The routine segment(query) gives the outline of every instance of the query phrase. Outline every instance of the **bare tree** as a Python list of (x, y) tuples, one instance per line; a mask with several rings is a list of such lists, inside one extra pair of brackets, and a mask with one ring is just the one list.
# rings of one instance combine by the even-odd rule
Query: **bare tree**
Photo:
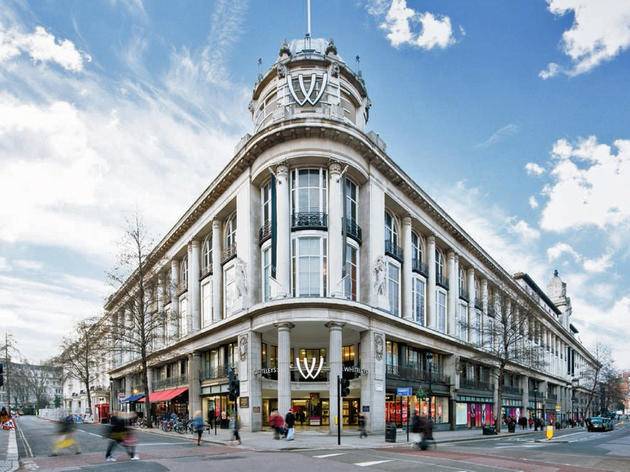
[[(109, 350), (116, 355), (127, 353), (139, 361), (142, 391), (147, 401), (149, 396), (148, 373), (148, 357), (156, 343), (162, 339), (165, 320), (164, 314), (151, 310), (154, 300), (155, 289), (153, 285), (156, 275), (152, 268), (158, 265), (150, 261), (152, 242), (140, 215), (136, 214), (128, 223), (120, 248), (118, 263), (108, 275), (109, 279), (118, 287), (117, 295), (121, 301), (121, 312), (125, 314), (123, 322), (115, 316), (110, 318), (111, 326), (108, 339)], [(150, 428), (150, 402), (144, 401), (144, 416), (146, 423)]]
[(14, 376), (12, 370), (12, 356), (20, 353), (17, 349), (15, 341), (13, 336), (6, 331), (4, 338), (0, 342), (0, 354), (3, 358), (4, 370), (4, 388), (6, 392), (7, 411), (11, 411), (11, 391), (14, 386)]
[(579, 376), (580, 384), (589, 390), (588, 391), (587, 404), (585, 410), (589, 411), (593, 402), (594, 397), (598, 391), (598, 387), (601, 382), (602, 373), (609, 368), (607, 366), (612, 365), (612, 359), (609, 347), (597, 341), (592, 352), (596, 362), (593, 364), (589, 364), (583, 371), (579, 372)]
[(98, 377), (99, 368), (105, 360), (103, 358), (107, 348), (107, 344), (102, 320), (94, 317), (78, 322), (72, 335), (63, 339), (61, 345), (61, 353), (52, 361), (64, 369), (64, 375), (78, 380), (85, 388), (90, 412), (92, 412), (92, 404), (91, 391)]
[(502, 388), (507, 367), (519, 365), (536, 370), (541, 369), (545, 364), (542, 354), (542, 342), (535, 315), (531, 309), (527, 308), (514, 309), (515, 303), (501, 309), (497, 304), (493, 304), (489, 307), (488, 316), (484, 318), (482, 323), (459, 320), (463, 330), (469, 330), (477, 335), (479, 351), (473, 358), (492, 367), (492, 375), (495, 381), (497, 400), (494, 405), (493, 415), (496, 420), (495, 425), (498, 433), (501, 427), (501, 410), (503, 393)]

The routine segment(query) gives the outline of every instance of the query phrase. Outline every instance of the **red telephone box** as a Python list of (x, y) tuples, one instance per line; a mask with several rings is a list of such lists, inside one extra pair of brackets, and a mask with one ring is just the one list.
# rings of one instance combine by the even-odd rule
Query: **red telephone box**
[(96, 406), (98, 414), (99, 422), (101, 423), (105, 423), (109, 422), (109, 404), (107, 403), (103, 403), (101, 404), (97, 404)]

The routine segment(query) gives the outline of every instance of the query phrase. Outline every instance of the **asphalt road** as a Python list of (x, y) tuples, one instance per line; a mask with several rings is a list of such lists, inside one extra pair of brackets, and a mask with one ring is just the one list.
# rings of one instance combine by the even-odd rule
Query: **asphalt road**
[(142, 431), (137, 433), (139, 461), (131, 462), (121, 449), (116, 454), (118, 462), (103, 462), (108, 441), (104, 436), (104, 429), (98, 425), (79, 425), (76, 435), (82, 449), (82, 455), (66, 454), (56, 457), (49, 457), (52, 442), (56, 435), (57, 424), (33, 417), (24, 417), (19, 420), (18, 442), (23, 470), (61, 471), (68, 470), (117, 472), (122, 471), (235, 471), (275, 472), (282, 470), (341, 472), (365, 469), (373, 471), (459, 472), (501, 472), (516, 471), (557, 472), (630, 471), (630, 425), (618, 425), (616, 431), (604, 433), (589, 433), (582, 430), (563, 430), (551, 441), (542, 440), (542, 434), (517, 437), (490, 438), (481, 440), (439, 444), (428, 452), (406, 448), (346, 449), (336, 448), (270, 452), (253, 451), (245, 446), (233, 447), (216, 444), (205, 444), (200, 447), (181, 437)]

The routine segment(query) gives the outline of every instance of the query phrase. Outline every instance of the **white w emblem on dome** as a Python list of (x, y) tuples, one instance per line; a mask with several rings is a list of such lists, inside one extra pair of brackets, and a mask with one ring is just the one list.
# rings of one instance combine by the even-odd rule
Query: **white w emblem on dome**
[(304, 372), (302, 369), (301, 363), (299, 358), (296, 358), (296, 362), (298, 369), (300, 373), (305, 380), (310, 378), (315, 379), (319, 374), (323, 366), (324, 362), (324, 358), (320, 356), (319, 361), (319, 365), (317, 369), (315, 369), (316, 363), (316, 359), (312, 358), (309, 366), (307, 357), (302, 359), (304, 366)]
[[(314, 106), (322, 97), (326, 87), (328, 78), (327, 73), (325, 73), (321, 76), (317, 76), (317, 73), (312, 73), (308, 85), (308, 90), (306, 87), (304, 78), (304, 74), (300, 74), (296, 77), (294, 77), (290, 74), (287, 75), (288, 85), (292, 96), (299, 106), (303, 106), (307, 102)], [(299, 87), (299, 95), (296, 91), (296, 86), (295, 81)]]

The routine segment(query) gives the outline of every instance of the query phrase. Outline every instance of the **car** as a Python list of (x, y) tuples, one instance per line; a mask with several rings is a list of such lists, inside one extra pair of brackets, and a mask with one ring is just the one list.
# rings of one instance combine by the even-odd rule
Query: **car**
[(612, 421), (608, 418), (598, 417), (592, 417), (587, 420), (587, 430), (590, 432), (603, 431), (601, 432), (611, 431), (614, 429), (614, 425)]

